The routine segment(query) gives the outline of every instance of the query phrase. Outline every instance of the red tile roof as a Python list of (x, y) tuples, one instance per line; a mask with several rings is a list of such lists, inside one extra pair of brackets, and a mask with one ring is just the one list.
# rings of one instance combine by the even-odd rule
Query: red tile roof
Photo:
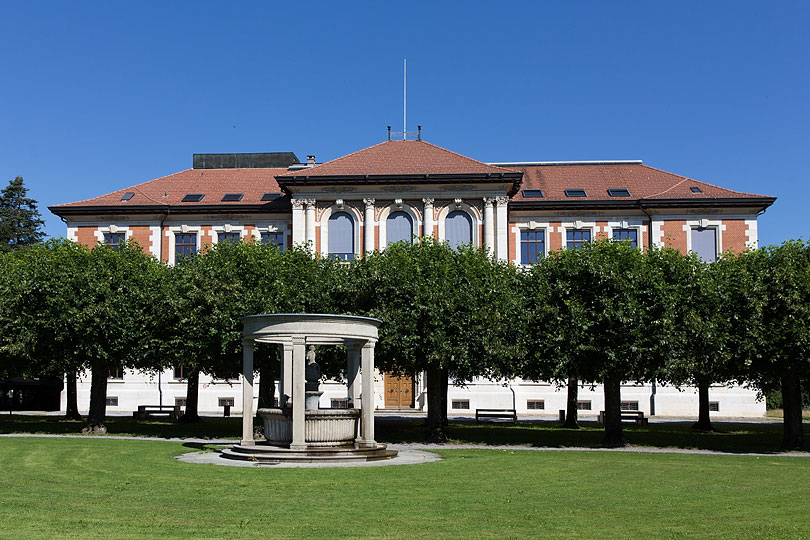
[[(189, 169), (91, 199), (50, 207), (58, 213), (59, 209), (64, 208), (104, 206), (109, 207), (156, 206), (189, 207), (215, 205), (227, 205), (262, 204), (261, 197), (266, 193), (278, 193), (282, 191), (274, 177), (287, 172), (287, 168), (251, 168), (249, 169)], [(243, 193), (242, 201), (229, 203), (220, 201), (226, 193)], [(182, 198), (188, 193), (201, 193), (206, 195), (200, 202), (182, 202)], [(121, 200), (126, 192), (134, 192), (132, 198), (127, 201)]]
[[(721, 199), (768, 198), (767, 196), (745, 193), (723, 188), (641, 164), (564, 164), (513, 165), (509, 168), (521, 170), (524, 174), (520, 192), (513, 197), (513, 201), (607, 201), (629, 200), (625, 197), (611, 197), (608, 193), (608, 188), (628, 188), (631, 200), (643, 199), (651, 201), (673, 199), (687, 199), (694, 200)], [(565, 195), (565, 190), (580, 188), (586, 189), (587, 197), (572, 198)], [(521, 192), (526, 189), (542, 189), (543, 198), (526, 198)], [(699, 187), (702, 193), (694, 193), (690, 187)]]
[(460, 175), (465, 174), (476, 175), (512, 173), (519, 172), (508, 168), (493, 166), (423, 141), (398, 141), (394, 140), (380, 143), (316, 166), (282, 175), (286, 177), (310, 177), (375, 176), (440, 175)]

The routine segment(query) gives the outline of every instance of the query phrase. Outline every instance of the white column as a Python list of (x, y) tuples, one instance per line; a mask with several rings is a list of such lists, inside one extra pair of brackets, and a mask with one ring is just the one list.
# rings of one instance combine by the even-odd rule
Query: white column
[(423, 198), (422, 200), (424, 205), (423, 216), (423, 236), (427, 237), (433, 235), (434, 223), (433, 217), (434, 209), (434, 198)]
[(359, 447), (376, 447), (376, 442), (374, 439), (374, 392), (373, 381), (374, 359), (374, 342), (368, 342), (362, 347), (361, 354), (361, 371), (362, 385), (361, 408), (361, 437), (359, 441)]
[(243, 368), (242, 391), (242, 407), (243, 421), (241, 446), (254, 445), (255, 443), (253, 436), (253, 350), (254, 346), (252, 340), (243, 340)]
[(484, 245), (490, 254), (495, 254), (495, 235), (494, 206), (493, 208), (494, 198), (483, 198), (484, 206)]
[(371, 198), (365, 198), (363, 201), (365, 205), (364, 228), (364, 250), (367, 254), (374, 250), (375, 212), (375, 199)]
[(348, 396), (350, 403), (350, 408), (357, 408), (360, 403), (360, 390), (361, 392), (360, 369), (361, 345), (357, 343), (349, 343), (346, 345), (347, 361), (347, 376)]
[(313, 253), (315, 252), (315, 207), (316, 201), (313, 199), (304, 200), (306, 207), (305, 212), (306, 216), (305, 223), (305, 239)]
[(496, 247), (497, 245), (497, 258), (500, 260), (507, 260), (508, 256), (508, 224), (507, 211), (508, 197), (504, 196), (500, 196), (495, 199), (496, 204), (497, 226), (496, 230), (497, 238)]
[(280, 374), (279, 397), (279, 406), (284, 407), (288, 406), (287, 400), (292, 394), (292, 355), (293, 351), (292, 342), (281, 345), (281, 361)]
[(305, 242), (305, 224), (303, 208), (303, 200), (299, 199), (291, 199), (292, 209), (292, 243), (295, 245)]
[(306, 447), (305, 436), (305, 364), (306, 346), (304, 338), (293, 338), (292, 365), (292, 439), (290, 449), (303, 449)]

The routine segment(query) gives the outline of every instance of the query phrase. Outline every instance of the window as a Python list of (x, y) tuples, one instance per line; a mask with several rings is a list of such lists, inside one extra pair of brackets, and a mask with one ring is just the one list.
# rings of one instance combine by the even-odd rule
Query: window
[(401, 241), (412, 243), (413, 231), (413, 222), (410, 216), (406, 212), (398, 211), (390, 214), (386, 221), (386, 243), (390, 244)]
[(199, 202), (203, 200), (204, 196), (204, 194), (186, 194), (181, 200), (181, 202)]
[(610, 197), (630, 197), (631, 195), (627, 188), (608, 188), (607, 191)]
[(240, 201), (243, 197), (243, 193), (227, 193), (222, 197), (221, 202), (236, 202)]
[(472, 244), (472, 221), (469, 215), (465, 212), (457, 210), (449, 213), (445, 221), (445, 233), (446, 241), (451, 249), (456, 249), (462, 245)]
[(118, 397), (116, 396), (107, 396), (106, 399), (106, 406), (108, 406), (117, 407), (119, 403)]
[(264, 244), (276, 247), (279, 251), (283, 250), (284, 238), (284, 232), (271, 232), (261, 232), (261, 243)]
[(186, 407), (187, 399), (186, 397), (175, 397), (174, 402), (175, 402), (175, 406), (184, 408)]
[(130, 200), (136, 194), (133, 192), (128, 192), (124, 193), (121, 199), (121, 202), (125, 202)]
[(709, 411), (712, 412), (719, 412), (719, 402), (715, 401), (710, 401), (709, 404)]
[(173, 376), (174, 380), (184, 380), (188, 378), (188, 372), (187, 368), (183, 365), (174, 366), (173, 371)]
[(696, 253), (704, 262), (714, 262), (717, 257), (717, 252), (716, 229), (712, 228), (691, 228), (691, 250)]
[(544, 400), (527, 400), (527, 409), (532, 410), (543, 410), (544, 408)]
[(118, 251), (121, 245), (125, 243), (126, 238), (126, 233), (104, 233), (104, 243), (109, 247), (115, 251)]
[(632, 247), (638, 247), (637, 230), (635, 229), (613, 229), (612, 233), (614, 241), (626, 241), (630, 243)]
[(521, 264), (530, 264), (538, 262), (544, 257), (545, 251), (545, 230), (521, 230)]
[(266, 193), (261, 196), (261, 201), (265, 202), (269, 201), (273, 201), (277, 199), (282, 197), (282, 193)]
[(637, 411), (639, 410), (638, 405), (638, 401), (623, 401), (620, 403), (620, 407), (622, 411)]
[(528, 198), (541, 198), (545, 195), (543, 195), (543, 191), (540, 189), (523, 189), (522, 192), (523, 197)]
[(233, 397), (229, 397), (225, 398), (219, 398), (218, 401), (219, 407), (226, 407), (224, 406), (234, 407), (234, 405), (235, 401)]
[(217, 239), (219, 243), (237, 243), (241, 241), (241, 232), (218, 232), (217, 235)]
[(336, 409), (349, 409), (349, 403), (348, 398), (343, 398), (339, 399), (331, 398), (331, 408)]
[(354, 259), (354, 223), (350, 215), (345, 212), (338, 212), (330, 216), (328, 226), (328, 244), (330, 257), (336, 258), (342, 260), (350, 260)]
[(197, 237), (196, 233), (175, 233), (175, 255), (177, 259), (195, 254), (197, 250)]
[(696, 186), (691, 186), (690, 189), (692, 193), (703, 193), (703, 192), (701, 188)]
[(587, 193), (586, 193), (585, 189), (565, 189), (565, 195), (568, 197), (587, 197)]
[(591, 401), (577, 401), (577, 409), (580, 410), (591, 410)]
[(591, 238), (591, 233), (590, 229), (569, 229), (566, 231), (567, 249), (579, 249), (586, 243), (590, 242)]
[(124, 372), (123, 368), (119, 367), (109, 368), (108, 375), (108, 379), (123, 380), (124, 376)]
[(461, 410), (469, 410), (470, 408), (470, 404), (469, 400), (452, 400), (452, 409)]

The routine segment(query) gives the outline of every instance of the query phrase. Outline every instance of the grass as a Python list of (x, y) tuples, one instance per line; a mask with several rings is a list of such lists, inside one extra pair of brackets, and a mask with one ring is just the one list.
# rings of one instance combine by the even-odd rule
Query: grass
[[(766, 417), (777, 419), (783, 419), (784, 415), (782, 409), (769, 409), (766, 413)], [(810, 421), (810, 409), (802, 409), (802, 415), (804, 421)]]
[[(781, 452), (782, 423), (714, 423), (719, 432), (703, 433), (691, 431), (691, 422), (655, 422), (646, 426), (625, 425), (625, 438), (632, 445), (665, 448), (702, 449), (729, 452), (757, 452), (762, 453)], [(599, 447), (603, 436), (603, 428), (593, 422), (583, 422), (580, 430), (561, 429), (556, 421), (521, 422), (516, 425), (494, 422), (477, 424), (469, 421), (453, 421), (449, 425), (450, 442), (465, 444), (495, 445), (502, 444), (541, 447)], [(241, 434), (241, 417), (209, 417), (196, 424), (180, 424), (163, 420), (137, 421), (130, 417), (109, 417), (107, 423), (109, 434), (167, 438), (238, 439)], [(53, 416), (0, 415), (0, 433), (42, 433), (59, 434), (78, 433), (85, 424), (78, 422), (65, 422)], [(424, 435), (424, 418), (409, 419), (377, 416), (375, 429), (376, 439), (382, 442), (422, 442)], [(810, 439), (810, 424), (804, 427)]]
[(810, 538), (810, 515), (806, 507), (810, 483), (810, 458), (587, 452), (545, 452), (486, 450), (441, 450), (444, 461), (418, 465), (365, 468), (313, 469), (235, 468), (177, 463), (171, 457), (191, 450), (179, 442), (96, 439), (5, 438), (0, 443), (0, 538), (106, 538), (127, 539), (160, 538), (409, 538), (544, 538), (555, 539), (604, 538), (619, 539), (684, 538), (717, 539), (753, 538), (792, 539)]

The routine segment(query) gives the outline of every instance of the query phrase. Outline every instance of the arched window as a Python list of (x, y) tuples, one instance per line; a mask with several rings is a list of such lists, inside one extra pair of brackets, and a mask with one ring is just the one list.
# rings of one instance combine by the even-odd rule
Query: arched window
[(472, 243), (472, 221), (469, 215), (465, 212), (456, 210), (452, 212), (447, 216), (445, 224), (445, 234), (446, 240), (449, 246), (454, 249), (458, 248), (459, 246)]
[(354, 258), (354, 223), (350, 215), (344, 212), (338, 212), (330, 216), (328, 226), (328, 240), (329, 256), (343, 260), (350, 260)]
[(386, 242), (389, 244), (400, 241), (412, 242), (413, 232), (413, 222), (410, 216), (406, 212), (398, 211), (390, 214), (386, 221)]

